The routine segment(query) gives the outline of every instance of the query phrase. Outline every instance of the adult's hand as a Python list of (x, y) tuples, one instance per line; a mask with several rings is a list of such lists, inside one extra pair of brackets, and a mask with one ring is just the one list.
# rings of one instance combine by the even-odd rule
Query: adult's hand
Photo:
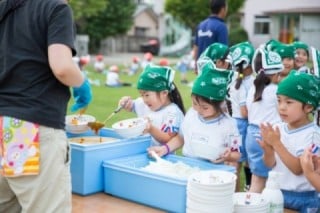
[(73, 112), (86, 108), (92, 100), (92, 93), (91, 86), (87, 78), (86, 77), (83, 83), (80, 87), (73, 87), (73, 95), (75, 103), (71, 108), (72, 113)]

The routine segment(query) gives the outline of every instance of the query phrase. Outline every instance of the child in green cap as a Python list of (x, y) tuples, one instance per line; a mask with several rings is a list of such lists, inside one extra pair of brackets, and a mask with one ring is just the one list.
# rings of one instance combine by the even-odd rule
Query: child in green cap
[(127, 111), (134, 112), (139, 117), (146, 117), (149, 121), (145, 130), (145, 133), (150, 133), (153, 145), (164, 145), (173, 137), (178, 133), (185, 111), (182, 99), (178, 89), (174, 83), (174, 79), (175, 71), (168, 67), (152, 65), (147, 65), (147, 66), (140, 75), (137, 84), (137, 88), (141, 96), (141, 97), (134, 100), (128, 96), (122, 97), (119, 102), (119, 105), (123, 106)]
[(320, 201), (317, 192), (304, 175), (302, 167), (300, 163), (300, 158), (305, 149), (311, 149), (315, 154), (319, 154), (320, 138), (320, 131), (318, 126), (310, 120), (309, 115), (319, 106), (320, 94), (319, 86), (320, 80), (316, 77), (306, 73), (295, 71), (291, 71), (289, 75), (279, 83), (277, 91), (278, 105), (278, 111), (283, 122), (275, 125), (268, 123), (264, 123), (260, 125), (262, 138), (259, 142), (264, 151), (264, 161), (266, 165), (274, 171), (281, 173), (278, 180), (279, 185), (284, 197), (284, 207), (290, 209), (300, 212), (319, 212), (320, 208)]
[(299, 41), (296, 41), (292, 43), (292, 44), (295, 50), (295, 59), (294, 61), (295, 65), (295, 69), (299, 71), (300, 72), (310, 73), (310, 69), (307, 65), (307, 63), (309, 59), (309, 48), (307, 44), (303, 42)]
[(270, 168), (266, 167), (263, 161), (263, 150), (256, 141), (260, 136), (260, 130), (259, 125), (264, 122), (269, 122), (273, 124), (277, 123), (281, 121), (280, 117), (277, 111), (277, 99), (276, 95), (277, 85), (279, 81), (279, 75), (283, 69), (283, 66), (280, 55), (275, 52), (266, 50), (266, 49), (262, 47), (257, 49), (254, 55), (252, 66), (257, 75), (254, 81), (254, 85), (249, 89), (246, 101), (247, 110), (248, 110), (248, 124), (246, 139), (244, 144), (246, 149), (249, 166), (252, 173), (250, 192), (261, 193), (265, 186), (266, 181)]
[[(197, 77), (193, 85), (191, 97), (192, 101), (192, 107), (187, 112), (178, 135), (171, 139), (167, 144), (171, 152), (181, 147), (183, 155), (188, 157), (197, 158), (208, 160), (214, 163), (222, 163), (222, 162), (235, 164), (238, 160), (240, 156), (239, 149), (241, 142), (241, 138), (238, 131), (235, 120), (223, 112), (221, 106), (226, 97), (228, 83), (231, 77), (229, 72), (221, 72), (217, 70), (210, 64), (206, 64), (202, 69), (202, 74)], [(166, 154), (169, 152), (164, 147), (158, 146), (149, 148), (149, 151), (153, 150), (161, 156)]]
[(226, 70), (231, 69), (231, 61), (229, 55), (229, 49), (227, 45), (220, 43), (213, 43), (205, 49), (206, 50), (202, 53), (197, 61), (197, 66), (198, 74), (201, 74), (201, 71), (204, 66), (208, 63), (214, 65), (216, 69), (222, 71)]
[(290, 44), (285, 44), (281, 43), (279, 44), (273, 48), (273, 51), (277, 52), (281, 57), (284, 68), (282, 72), (280, 74), (280, 81), (287, 76), (292, 69), (294, 69), (294, 55), (295, 53), (294, 46)]
[[(240, 147), (241, 157), (238, 163), (237, 168), (237, 172), (239, 176), (243, 164), (246, 180), (246, 189), (248, 189), (250, 184), (251, 178), (251, 173), (249, 168), (247, 165), (247, 154), (245, 148), (245, 139), (247, 130), (248, 122), (248, 114), (247, 110), (246, 103), (247, 96), (249, 89), (253, 84), (255, 77), (253, 74), (252, 66), (251, 65), (254, 52), (254, 47), (248, 42), (242, 42), (230, 47), (230, 53), (232, 61), (232, 65), (238, 74), (235, 83), (230, 86), (228, 99), (231, 103), (232, 112), (232, 116), (237, 122), (237, 126), (242, 137), (242, 146)], [(240, 191), (240, 179), (237, 179), (236, 191)]]

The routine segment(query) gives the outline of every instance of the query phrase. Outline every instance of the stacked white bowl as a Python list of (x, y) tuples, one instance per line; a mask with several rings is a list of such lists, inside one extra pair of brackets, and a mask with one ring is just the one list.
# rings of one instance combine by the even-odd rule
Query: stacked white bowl
[(269, 203), (264, 199), (260, 193), (240, 192), (234, 194), (234, 213), (267, 213), (269, 209)]
[(235, 174), (231, 172), (219, 170), (208, 170), (202, 171), (192, 174), (188, 179), (187, 188), (187, 204), (186, 213), (229, 213), (233, 212), (233, 195), (235, 190), (236, 178), (237, 178)]

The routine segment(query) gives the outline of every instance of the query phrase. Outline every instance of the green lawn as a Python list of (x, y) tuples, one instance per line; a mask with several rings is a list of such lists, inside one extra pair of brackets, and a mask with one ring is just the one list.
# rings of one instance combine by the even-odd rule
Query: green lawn
[[(112, 113), (117, 106), (119, 99), (123, 96), (130, 96), (133, 98), (139, 97), (139, 94), (136, 88), (136, 84), (139, 74), (139, 73), (133, 76), (129, 76), (124, 72), (120, 72), (120, 77), (123, 82), (129, 82), (134, 85), (131, 87), (126, 87), (112, 88), (104, 86), (105, 80), (105, 74), (98, 73), (94, 72), (92, 66), (88, 65), (86, 68), (88, 78), (94, 81), (100, 81), (100, 86), (93, 85), (92, 83), (93, 100), (88, 107), (86, 114), (94, 115), (98, 121), (104, 121), (106, 117)], [(183, 97), (185, 108), (188, 109), (191, 105), (191, 100), (190, 96), (191, 92), (191, 88), (189, 86), (180, 83), (180, 74), (177, 70), (176, 75), (175, 82), (180, 92)], [(124, 119), (128, 118), (135, 117), (134, 113), (127, 112), (123, 110), (121, 111), (108, 121), (106, 126), (109, 127), (115, 122)], [(188, 74), (188, 79), (193, 80), (196, 76), (191, 70)], [(73, 104), (73, 99), (71, 99), (69, 105)], [(69, 109), (68, 114), (72, 114)]]

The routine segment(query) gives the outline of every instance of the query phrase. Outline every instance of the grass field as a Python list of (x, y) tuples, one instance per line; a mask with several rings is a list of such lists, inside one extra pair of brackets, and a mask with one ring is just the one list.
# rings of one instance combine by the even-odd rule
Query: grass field
[[(136, 83), (140, 72), (133, 76), (129, 76), (124, 72), (120, 72), (120, 78), (123, 82), (127, 82), (132, 83), (132, 87), (126, 87), (112, 88), (104, 86), (106, 78), (105, 74), (94, 72), (92, 66), (88, 65), (86, 68), (88, 78), (94, 82), (100, 82), (100, 86), (96, 86), (95, 84), (92, 84), (93, 99), (87, 109), (86, 114), (89, 114), (95, 116), (97, 120), (102, 121), (116, 109), (118, 105), (118, 102), (122, 96), (130, 96), (134, 98), (140, 97), (136, 88)], [(191, 92), (191, 88), (185, 84), (180, 84), (180, 74), (177, 70), (176, 75), (175, 82), (183, 98), (184, 103), (187, 110), (191, 105), (191, 100), (190, 96)], [(122, 110), (107, 122), (107, 127), (111, 127), (112, 124), (117, 121), (128, 118), (135, 117), (135, 114)], [(191, 70), (188, 74), (188, 79), (193, 80), (196, 76)], [(69, 105), (73, 104), (73, 99), (71, 99)], [(72, 114), (69, 109), (68, 114)]]

